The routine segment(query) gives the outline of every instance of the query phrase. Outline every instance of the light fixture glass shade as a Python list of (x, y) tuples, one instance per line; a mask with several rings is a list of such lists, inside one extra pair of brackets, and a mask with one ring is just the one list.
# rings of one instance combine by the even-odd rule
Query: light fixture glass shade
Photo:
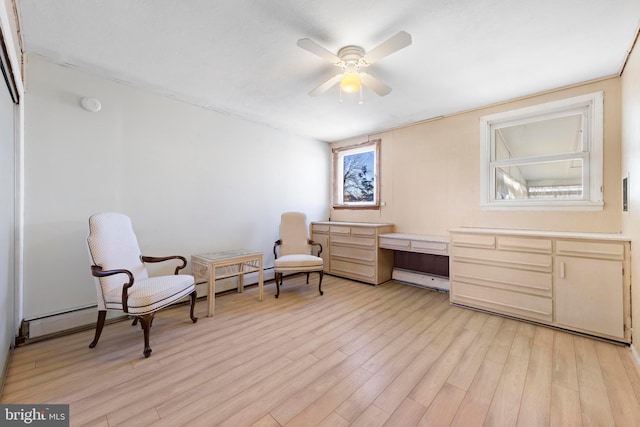
[(346, 73), (342, 78), (340, 82), (340, 86), (342, 90), (347, 93), (354, 93), (358, 91), (361, 86), (361, 78), (358, 73)]

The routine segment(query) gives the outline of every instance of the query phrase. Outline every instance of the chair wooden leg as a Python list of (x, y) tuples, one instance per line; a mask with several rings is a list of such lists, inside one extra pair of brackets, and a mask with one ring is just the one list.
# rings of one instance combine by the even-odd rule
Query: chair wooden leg
[(94, 348), (97, 344), (104, 326), (105, 325), (106, 315), (106, 310), (101, 310), (98, 312), (98, 316), (96, 325), (96, 329), (95, 333), (94, 340), (90, 343), (89, 348)]
[(149, 357), (152, 351), (149, 344), (150, 330), (153, 319), (155, 313), (146, 314), (140, 317), (140, 322), (143, 328), (144, 334), (144, 349), (143, 353), (146, 359)]
[(194, 312), (197, 295), (197, 293), (195, 289), (194, 290), (190, 295), (191, 299), (190, 316), (191, 319), (193, 323), (196, 323), (198, 319), (197, 317), (194, 317)]
[(308, 286), (309, 282), (309, 278), (310, 274), (308, 271), (306, 274), (306, 283)]
[(280, 286), (282, 279), (282, 273), (275, 272), (275, 281), (277, 289), (277, 291), (275, 295), (275, 299), (279, 297), (280, 290)]
[(319, 271), (319, 291), (320, 295), (323, 295), (323, 291), (322, 291), (321, 287), (323, 276), (323, 270)]

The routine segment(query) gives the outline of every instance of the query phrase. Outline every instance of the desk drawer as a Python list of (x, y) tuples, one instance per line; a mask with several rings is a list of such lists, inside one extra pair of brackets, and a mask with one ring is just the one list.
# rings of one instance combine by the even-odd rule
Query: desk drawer
[(505, 314), (546, 322), (552, 322), (553, 318), (553, 303), (551, 298), (523, 294), (506, 290), (486, 287), (457, 281), (451, 281), (451, 287), (456, 291), (451, 294), (451, 301), (455, 303), (486, 309)]
[(351, 227), (345, 226), (341, 226), (331, 225), (330, 228), (330, 233), (333, 235), (344, 235), (349, 236), (351, 233)]
[(496, 242), (495, 236), (491, 235), (487, 235), (463, 234), (451, 233), (451, 242), (452, 246), (466, 247), (485, 248), (495, 248)]
[(347, 246), (331, 246), (331, 258), (342, 258), (349, 259), (361, 262), (371, 263), (375, 263), (375, 250), (351, 247)]
[(558, 255), (563, 255), (603, 259), (624, 260), (624, 243), (595, 242), (571, 241), (560, 240), (556, 242), (556, 251)]
[(334, 247), (343, 246), (349, 246), (365, 248), (374, 249), (376, 248), (376, 242), (375, 238), (363, 237), (359, 237), (336, 235), (331, 235), (331, 240), (332, 252)]
[(432, 240), (415, 239), (408, 237), (403, 237), (379, 236), (379, 247), (386, 249), (398, 250), (401, 251), (440, 255), (448, 255), (448, 242), (444, 241)]
[(323, 233), (328, 233), (330, 229), (330, 226), (325, 224), (313, 224), (312, 227), (312, 232)]
[(381, 248), (409, 251), (411, 250), (411, 241), (409, 240), (397, 239), (393, 238), (381, 237), (379, 239), (379, 244)]
[(498, 249), (504, 250), (548, 253), (552, 252), (552, 239), (533, 238), (504, 236), (498, 236)]
[(375, 283), (376, 273), (376, 269), (375, 265), (368, 265), (332, 258), (331, 262), (332, 268), (332, 273), (336, 274), (340, 276), (362, 280), (366, 282)]
[(452, 276), (452, 280), (459, 280), (463, 282), (508, 290), (515, 292), (532, 294), (551, 298), (553, 278), (551, 273), (507, 268), (498, 266), (461, 262), (457, 262)]
[(367, 227), (351, 227), (351, 235), (354, 236), (367, 236), (372, 237), (376, 235), (376, 230), (375, 228)]
[(416, 252), (436, 254), (447, 254), (448, 248), (448, 244), (443, 242), (439, 242), (421, 241), (411, 240), (411, 247), (412, 251)]
[(452, 256), (455, 261), (483, 264), (488, 264), (512, 268), (548, 272), (552, 272), (552, 256), (545, 254), (521, 252), (502, 251), (489, 249), (483, 249), (453, 246), (452, 251)]

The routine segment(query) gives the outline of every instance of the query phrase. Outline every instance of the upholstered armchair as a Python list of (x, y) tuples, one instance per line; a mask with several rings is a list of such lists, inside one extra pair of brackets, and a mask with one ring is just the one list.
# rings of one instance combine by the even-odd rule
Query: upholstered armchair
[[(90, 217), (88, 243), (90, 254), (93, 264), (90, 269), (95, 279), (98, 303), (98, 317), (94, 340), (88, 347), (94, 348), (97, 344), (105, 323), (107, 310), (119, 310), (135, 318), (134, 325), (140, 320), (144, 335), (144, 356), (149, 357), (152, 351), (149, 344), (149, 335), (155, 313), (159, 310), (179, 301), (186, 296), (191, 297), (190, 319), (195, 323), (197, 319), (194, 315), (196, 292), (193, 276), (177, 274), (188, 263), (183, 256), (151, 257), (142, 255), (129, 217), (119, 213), (99, 213)], [(144, 263), (156, 263), (174, 260), (179, 262), (173, 275), (149, 277)]]
[[(275, 242), (273, 250), (275, 259), (274, 267), (275, 273), (275, 279), (277, 290), (275, 297), (278, 298), (285, 273), (306, 273), (307, 278), (306, 283), (309, 284), (309, 273), (314, 272), (319, 273), (319, 277), (318, 288), (320, 295), (324, 295), (321, 287), (323, 276), (323, 260), (320, 256), (322, 249), (322, 245), (309, 239), (308, 230), (308, 226), (305, 214), (296, 212), (288, 212), (281, 215), (281, 221), (279, 231), (279, 239)], [(313, 255), (312, 250), (314, 246), (318, 248), (317, 256)]]

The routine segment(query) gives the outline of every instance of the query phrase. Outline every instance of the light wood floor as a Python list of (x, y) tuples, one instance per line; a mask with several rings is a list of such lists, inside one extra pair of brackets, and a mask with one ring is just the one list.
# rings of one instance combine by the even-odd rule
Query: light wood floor
[(206, 301), (197, 302), (198, 323), (189, 322), (187, 305), (159, 312), (151, 332), (153, 353), (149, 359), (142, 358), (142, 330), (125, 321), (106, 326), (97, 348), (88, 349), (93, 330), (16, 348), (0, 403), (70, 403), (71, 425), (248, 426), (378, 426), (451, 425), (466, 426), (640, 426), (640, 375), (628, 348), (448, 305), (448, 295), (392, 282), (376, 287), (325, 275), (324, 296), (318, 296), (315, 276), (308, 288), (302, 276), (286, 279), (280, 298), (275, 300), (273, 283), (265, 285), (265, 301), (258, 302), (256, 288), (217, 297), (215, 316), (206, 318)]

